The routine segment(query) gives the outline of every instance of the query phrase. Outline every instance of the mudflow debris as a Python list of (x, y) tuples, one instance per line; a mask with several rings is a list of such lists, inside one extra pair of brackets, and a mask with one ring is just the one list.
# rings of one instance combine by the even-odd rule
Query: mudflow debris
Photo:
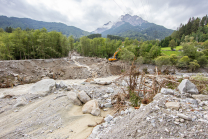
[[(72, 59), (64, 58), (60, 59), (40, 60), (2, 61), (0, 74), (2, 79), (0, 93), (0, 138), (58, 138), (81, 139), (85, 138), (94, 139), (109, 139), (160, 138), (208, 138), (208, 108), (207, 77), (203, 76), (206, 80), (199, 80), (192, 75), (180, 76), (180, 72), (175, 75), (159, 75), (157, 72), (149, 74), (143, 73), (141, 67), (139, 69), (128, 64), (125, 64), (119, 61), (110, 64), (106, 59), (81, 57), (77, 58), (72, 56)], [(149, 66), (149, 72), (153, 72), (155, 67)], [(121, 75), (121, 69), (128, 71)]]

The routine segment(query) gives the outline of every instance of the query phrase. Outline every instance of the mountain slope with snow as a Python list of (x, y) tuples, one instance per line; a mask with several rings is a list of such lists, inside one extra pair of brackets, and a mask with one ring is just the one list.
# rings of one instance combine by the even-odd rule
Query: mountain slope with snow
[(107, 35), (115, 35), (123, 37), (128, 37), (133, 39), (142, 40), (162, 39), (172, 34), (173, 30), (169, 29), (166, 29), (165, 27), (157, 25), (153, 23), (150, 23), (144, 20), (140, 17), (135, 15), (133, 16), (126, 14), (127, 15), (123, 15), (115, 22), (111, 22), (111, 21), (105, 24), (101, 27), (97, 29), (93, 32), (91, 33), (98, 33), (102, 34), (102, 37), (107, 37)]

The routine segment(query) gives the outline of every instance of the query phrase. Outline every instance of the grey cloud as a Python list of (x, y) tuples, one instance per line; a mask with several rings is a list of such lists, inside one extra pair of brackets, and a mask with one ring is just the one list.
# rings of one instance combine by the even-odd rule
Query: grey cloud
[[(114, 21), (120, 17), (123, 12), (132, 14), (133, 15), (137, 15), (148, 21), (164, 26), (171, 29), (175, 29), (182, 23), (186, 23), (190, 17), (202, 17), (208, 13), (208, 0), (198, 0), (200, 1), (192, 0), (143, 0), (145, 1), (138, 0), (134, 0), (126, 1), (122, 0), (123, 2), (116, 0), (117, 4), (112, 0), (99, 1), (95, 0), (95, 2), (91, 1), (85, 7), (86, 1), (82, 0), (73, 0), (79, 5), (81, 12), (83, 13), (78, 16), (76, 14), (77, 11), (73, 11), (73, 13), (67, 13), (73, 15), (73, 18), (68, 17), (68, 15), (64, 15), (57, 11), (49, 7), (45, 7), (45, 5), (41, 5), (35, 6), (28, 3), (24, 0), (0, 0), (0, 15), (12, 16), (17, 17), (24, 17), (31, 18), (36, 20), (52, 22), (61, 22), (66, 24), (70, 26), (74, 26), (88, 31), (92, 31), (106, 23), (110, 21)], [(120, 10), (119, 5), (121, 8)]]
[[(11, 1), (6, 1), (5, 3), (1, 1), (0, 8), (0, 14), (8, 16), (11, 16), (24, 18), (24, 17), (33, 19), (38, 20), (52, 22), (67, 22), (67, 16), (65, 16), (56, 11), (52, 10), (48, 10), (44, 5), (40, 5), (37, 7), (34, 6), (27, 3), (26, 1), (22, 0), (9, 0)], [(11, 4), (12, 3), (14, 4)]]

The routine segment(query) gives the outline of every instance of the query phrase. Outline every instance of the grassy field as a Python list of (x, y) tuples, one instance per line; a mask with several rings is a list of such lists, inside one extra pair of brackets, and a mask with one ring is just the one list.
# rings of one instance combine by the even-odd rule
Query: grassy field
[(160, 51), (166, 55), (170, 56), (172, 54), (176, 54), (177, 56), (181, 56), (181, 52), (179, 51)]
[[(162, 50), (160, 51), (171, 50), (171, 48), (169, 47), (164, 47), (160, 49)], [(174, 49), (176, 49), (177, 52), (179, 49), (182, 49), (182, 46), (178, 46)]]

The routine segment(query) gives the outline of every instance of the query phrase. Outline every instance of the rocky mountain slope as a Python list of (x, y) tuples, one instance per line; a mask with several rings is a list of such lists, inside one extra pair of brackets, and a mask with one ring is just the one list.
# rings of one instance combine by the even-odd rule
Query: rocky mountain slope
[(0, 16), (0, 28), (6, 29), (4, 28), (9, 27), (15, 28), (19, 27), (23, 29), (29, 28), (32, 29), (40, 29), (44, 27), (45, 28), (49, 31), (54, 31), (61, 32), (65, 35), (68, 36), (72, 35), (76, 38), (78, 38), (82, 36), (89, 35), (90, 33), (86, 31), (84, 31), (76, 27), (72, 26), (68, 26), (65, 24), (61, 23), (49, 22), (37, 21), (32, 19), (26, 18), (9, 17), (5, 16)]
[(129, 38), (141, 40), (141, 39), (145, 40), (158, 39), (162, 39), (172, 34), (173, 30), (165, 28), (165, 27), (159, 25), (153, 24), (155, 23), (150, 23), (144, 20), (140, 17), (135, 15), (136, 16), (132, 16), (128, 14), (124, 15), (122, 15), (117, 21), (113, 22), (111, 22), (111, 21), (105, 24), (101, 27), (95, 30), (93, 33), (101, 33), (103, 37), (106, 37), (108, 35), (117, 35), (123, 37), (129, 37)]

